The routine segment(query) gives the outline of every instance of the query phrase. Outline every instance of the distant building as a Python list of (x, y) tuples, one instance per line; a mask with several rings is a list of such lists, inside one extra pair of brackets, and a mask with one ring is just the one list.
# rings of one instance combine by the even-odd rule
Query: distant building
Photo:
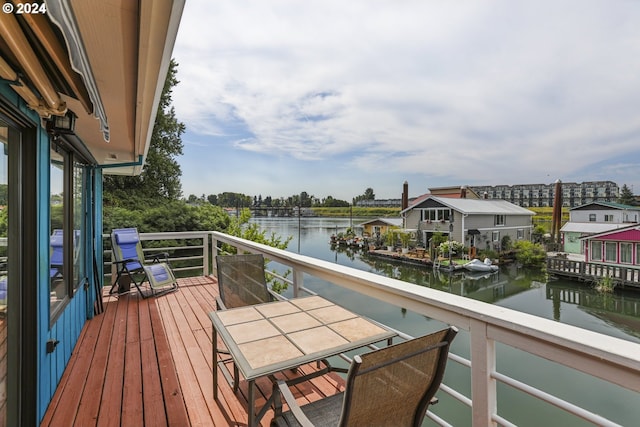
[(591, 235), (602, 233), (627, 226), (631, 223), (638, 223), (640, 220), (640, 207), (636, 206), (632, 206), (611, 202), (591, 202), (571, 209), (569, 222), (565, 223), (561, 229), (563, 243), (565, 252), (580, 254), (584, 254), (586, 241), (584, 238)]
[(536, 213), (503, 200), (491, 200), (460, 197), (454, 197), (434, 196), (430, 194), (417, 198), (416, 202), (400, 213), (404, 219), (404, 228), (417, 231), (418, 240), (426, 244), (437, 232), (446, 235), (451, 234), (451, 239), (461, 242), (466, 246), (481, 249), (500, 249), (502, 239), (508, 235), (513, 243), (518, 240), (530, 240), (532, 232), (532, 218)]
[(632, 224), (622, 228), (588, 236), (583, 238), (585, 251), (585, 261), (592, 263), (598, 263), (636, 269), (640, 269), (640, 224)]
[[(482, 197), (486, 192), (487, 198), (505, 200), (522, 207), (553, 207), (554, 193), (554, 184), (518, 184), (516, 185), (474, 186), (470, 188)], [(613, 181), (590, 181), (581, 183), (567, 182), (562, 182), (563, 192), (563, 207), (574, 207), (593, 202), (616, 202), (619, 196), (619, 186)]]
[(403, 218), (378, 218), (364, 222), (360, 225), (363, 229), (363, 235), (368, 237), (372, 237), (379, 238), (389, 231), (391, 229), (398, 229), (402, 227), (403, 223)]

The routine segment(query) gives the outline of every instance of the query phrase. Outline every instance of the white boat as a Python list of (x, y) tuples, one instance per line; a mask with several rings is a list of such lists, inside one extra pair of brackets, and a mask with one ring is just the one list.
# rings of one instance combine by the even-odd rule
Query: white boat
[(499, 267), (493, 264), (489, 258), (485, 258), (484, 262), (477, 259), (475, 259), (463, 265), (463, 267), (471, 271), (484, 272), (493, 272), (497, 271)]

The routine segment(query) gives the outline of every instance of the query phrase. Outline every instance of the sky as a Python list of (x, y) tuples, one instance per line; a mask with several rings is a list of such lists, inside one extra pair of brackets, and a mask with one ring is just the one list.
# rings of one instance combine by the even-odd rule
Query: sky
[(400, 198), (404, 180), (412, 197), (441, 186), (523, 184), (611, 180), (640, 192), (640, 0), (543, 0), (539, 1), (437, 0), (187, 0), (173, 54), (179, 65), (173, 101), (177, 118), (185, 124), (184, 155), (180, 156), (183, 196), (235, 192), (256, 196), (287, 197), (304, 191), (320, 199), (328, 196), (349, 201), (371, 187), (377, 198)]

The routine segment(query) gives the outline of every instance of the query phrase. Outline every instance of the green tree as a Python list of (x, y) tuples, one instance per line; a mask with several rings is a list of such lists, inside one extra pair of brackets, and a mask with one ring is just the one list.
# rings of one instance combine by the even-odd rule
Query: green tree
[(375, 200), (375, 194), (372, 188), (367, 188), (364, 193), (364, 194), (357, 196), (353, 199), (353, 204), (355, 205), (358, 201), (365, 200)]
[(104, 180), (104, 206), (112, 205), (133, 208), (144, 206), (154, 206), (163, 201), (175, 200), (181, 197), (182, 193), (180, 180), (181, 170), (176, 157), (182, 154), (183, 145), (181, 139), (186, 126), (177, 119), (171, 97), (173, 87), (179, 82), (176, 77), (178, 64), (172, 59), (161, 95), (149, 148), (142, 172), (139, 176), (106, 176)]
[[(266, 230), (261, 230), (257, 223), (249, 223), (251, 216), (250, 209), (246, 208), (241, 210), (240, 214), (236, 217), (231, 217), (229, 225), (227, 229), (227, 234), (260, 243), (280, 249), (285, 250), (293, 237), (284, 238), (272, 232), (270, 235), (266, 235)], [(279, 293), (287, 289), (287, 282), (280, 281), (272, 275), (267, 275), (267, 282), (274, 291)], [(236, 249), (229, 245), (224, 244), (222, 249), (227, 252), (231, 253), (235, 253)], [(284, 277), (290, 275), (291, 271), (289, 270), (280, 276)]]
[(629, 187), (625, 184), (623, 184), (620, 193), (618, 200), (619, 203), (627, 205), (634, 206), (636, 205), (636, 199), (633, 193)]

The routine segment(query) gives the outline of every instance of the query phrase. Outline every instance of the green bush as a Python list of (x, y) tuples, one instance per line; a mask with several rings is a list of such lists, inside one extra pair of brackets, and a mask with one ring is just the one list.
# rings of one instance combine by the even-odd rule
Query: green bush
[(520, 263), (526, 266), (536, 266), (543, 265), (545, 262), (547, 254), (544, 248), (541, 244), (535, 243), (525, 240), (520, 240), (515, 243), (514, 248), (516, 251), (516, 260)]

